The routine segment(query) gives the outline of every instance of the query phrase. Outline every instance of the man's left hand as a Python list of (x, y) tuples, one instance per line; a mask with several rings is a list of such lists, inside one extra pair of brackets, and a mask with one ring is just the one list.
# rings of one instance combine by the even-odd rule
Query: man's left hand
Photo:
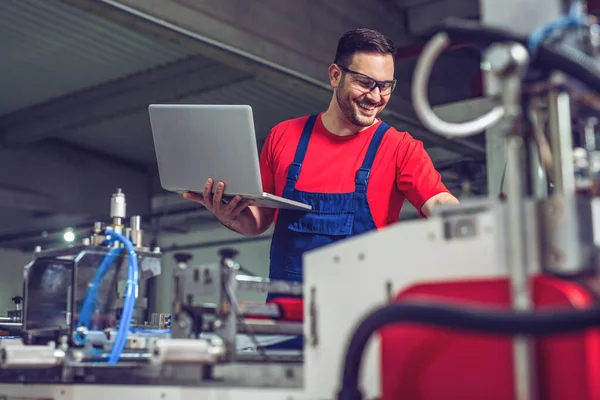
[(422, 214), (426, 217), (430, 217), (433, 213), (434, 207), (440, 204), (459, 204), (458, 199), (451, 194), (447, 192), (443, 192), (436, 195), (432, 197), (424, 203), (421, 209)]

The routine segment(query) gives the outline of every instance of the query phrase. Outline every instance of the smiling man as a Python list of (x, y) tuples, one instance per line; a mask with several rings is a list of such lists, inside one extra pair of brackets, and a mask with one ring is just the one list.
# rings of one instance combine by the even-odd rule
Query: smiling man
[(328, 71), (334, 92), (328, 109), (321, 113), (282, 122), (272, 129), (263, 147), (260, 159), (263, 191), (312, 205), (313, 211), (294, 211), (259, 208), (237, 197), (226, 204), (222, 201), (223, 183), (218, 183), (214, 196), (211, 195), (213, 182), (209, 178), (202, 195), (186, 193), (185, 197), (200, 203), (213, 212), (223, 225), (241, 234), (249, 236), (261, 234), (275, 221), (275, 230), (271, 245), (270, 278), (302, 282), (302, 253), (347, 238), (396, 223), (405, 199), (417, 208), (422, 216), (429, 217), (437, 204), (455, 204), (459, 201), (452, 196), (443, 184), (421, 142), (413, 139), (409, 133), (393, 129), (376, 117), (386, 106), (396, 85), (394, 77), (394, 44), (379, 32), (367, 29), (357, 29), (345, 33), (339, 41), (335, 58)]

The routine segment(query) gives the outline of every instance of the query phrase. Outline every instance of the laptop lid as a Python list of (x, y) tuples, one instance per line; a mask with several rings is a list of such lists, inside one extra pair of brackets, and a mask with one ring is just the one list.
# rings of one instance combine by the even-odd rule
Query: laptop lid
[(249, 105), (195, 105), (173, 104), (150, 104), (149, 113), (161, 185), (166, 190), (180, 193), (185, 191), (202, 192), (206, 180), (211, 177), (217, 182), (222, 181), (226, 183), (226, 195), (259, 195), (263, 193), (260, 173), (258, 152), (252, 110)]

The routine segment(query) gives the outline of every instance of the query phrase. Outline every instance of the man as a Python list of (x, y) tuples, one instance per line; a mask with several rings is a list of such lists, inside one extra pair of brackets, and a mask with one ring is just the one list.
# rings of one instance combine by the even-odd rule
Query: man
[(396, 83), (394, 76), (394, 44), (381, 33), (367, 29), (356, 29), (345, 33), (339, 41), (334, 63), (329, 67), (329, 78), (334, 91), (328, 110), (318, 115), (285, 121), (272, 128), (260, 155), (261, 173), (264, 191), (312, 205), (313, 211), (277, 210), (257, 207), (237, 196), (226, 205), (222, 200), (224, 184), (219, 182), (212, 197), (212, 178), (206, 182), (203, 194), (186, 193), (185, 197), (203, 205), (215, 215), (224, 226), (243, 235), (251, 236), (263, 233), (276, 221), (271, 247), (270, 278), (302, 282), (302, 253), (332, 243), (338, 240), (396, 223), (405, 198), (412, 203), (424, 217), (429, 217), (437, 204), (455, 204), (459, 201), (448, 192), (421, 143), (405, 132), (400, 132), (378, 119), (377, 115), (386, 107)]

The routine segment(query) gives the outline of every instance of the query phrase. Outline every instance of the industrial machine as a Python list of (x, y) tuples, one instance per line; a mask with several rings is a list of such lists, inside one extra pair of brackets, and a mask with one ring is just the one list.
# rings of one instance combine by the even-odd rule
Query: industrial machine
[[(415, 70), (412, 96), (417, 115), (429, 130), (455, 139), (492, 129), (505, 138), (507, 163), (504, 199), (473, 199), (453, 207), (440, 207), (433, 218), (405, 223), (349, 239), (308, 253), (304, 258), (304, 283), (279, 282), (253, 276), (237, 262), (234, 250), (224, 249), (214, 264), (195, 265), (182, 255), (173, 273), (173, 300), (170, 312), (146, 321), (135, 317), (139, 279), (160, 273), (159, 252), (143, 247), (138, 219), (124, 229), (119, 193), (113, 197), (112, 225), (96, 225), (88, 242), (68, 249), (39, 251), (26, 269), (23, 314), (18, 338), (0, 343), (0, 399), (104, 399), (108, 398), (197, 399), (357, 400), (362, 399), (557, 399), (600, 399), (600, 306), (599, 246), (600, 230), (598, 117), (600, 113), (600, 25), (586, 13), (583, 1), (481, 0), (482, 21), (447, 20), (440, 26), (422, 52)], [(435, 116), (427, 99), (428, 80), (437, 56), (453, 41), (468, 41), (484, 49), (487, 96), (498, 103), (489, 113), (471, 122), (449, 123)], [(272, 292), (290, 296), (266, 304), (239, 302), (240, 291)], [(303, 351), (277, 350), (269, 345), (302, 334), (305, 338)], [(113, 297), (118, 280), (125, 280), (123, 301)]]

